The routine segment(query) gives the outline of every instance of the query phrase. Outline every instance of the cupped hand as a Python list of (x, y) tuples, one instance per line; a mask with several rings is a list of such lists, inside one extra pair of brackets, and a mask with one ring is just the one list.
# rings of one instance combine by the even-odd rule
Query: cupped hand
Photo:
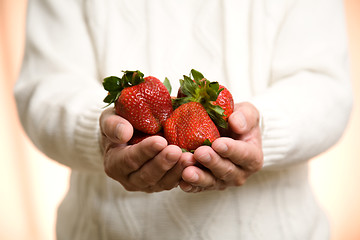
[(235, 105), (234, 113), (228, 119), (229, 127), (228, 132), (222, 133), (229, 137), (222, 137), (217, 139), (213, 142), (211, 147), (207, 146), (202, 146), (195, 150), (193, 157), (202, 167), (194, 166), (189, 166), (185, 168), (182, 174), (182, 180), (179, 185), (183, 191), (190, 192), (198, 192), (206, 190), (222, 190), (230, 186), (242, 186), (251, 175), (261, 169), (263, 164), (263, 155), (261, 141), (261, 132), (259, 124), (260, 115), (257, 109), (251, 103), (240, 103)]
[(183, 171), (186, 167), (194, 164), (194, 159), (191, 153), (187, 153), (183, 154), (180, 148), (176, 146), (168, 144), (165, 138), (158, 136), (149, 137), (137, 144), (129, 145), (126, 143), (131, 139), (133, 132), (133, 127), (127, 120), (115, 114), (114, 110), (109, 108), (104, 110), (100, 118), (100, 127), (102, 135), (101, 140), (101, 144), (104, 155), (104, 169), (106, 174), (110, 177), (121, 183), (126, 190), (131, 191), (156, 192), (171, 189), (178, 186)]

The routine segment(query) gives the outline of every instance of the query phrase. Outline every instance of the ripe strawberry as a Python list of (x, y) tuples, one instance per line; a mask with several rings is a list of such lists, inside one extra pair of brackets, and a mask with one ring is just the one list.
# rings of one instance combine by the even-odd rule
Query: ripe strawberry
[(233, 113), (234, 109), (234, 101), (232, 95), (228, 89), (221, 85), (218, 86), (220, 87), (218, 88), (223, 89), (219, 94), (217, 100), (212, 104), (220, 106), (224, 111), (223, 114), (223, 118), (226, 122), (228, 120), (229, 116)]
[(184, 75), (184, 79), (180, 80), (180, 87), (178, 91), (178, 98), (174, 102), (175, 108), (187, 102), (198, 102), (202, 104), (216, 125), (222, 128), (226, 128), (228, 118), (232, 113), (234, 109), (234, 103), (233, 98), (229, 90), (224, 87), (217, 82), (211, 82), (205, 78), (201, 73), (193, 69), (191, 71), (190, 77)]
[(109, 92), (107, 97), (103, 101), (109, 104), (115, 103), (115, 110), (117, 114), (125, 118), (132, 124), (134, 128), (148, 134), (154, 134), (160, 131), (164, 123), (173, 111), (172, 102), (169, 92), (163, 83), (156, 78), (151, 76), (143, 78), (144, 74), (139, 71), (125, 71), (122, 78), (111, 76), (104, 79), (103, 86)]
[(180, 105), (167, 120), (164, 126), (164, 135), (167, 140), (170, 144), (174, 144), (188, 151), (194, 150), (200, 146), (205, 144), (212, 143), (215, 139), (220, 137), (220, 134), (216, 126), (209, 116), (206, 110), (200, 103), (196, 102), (190, 102)]

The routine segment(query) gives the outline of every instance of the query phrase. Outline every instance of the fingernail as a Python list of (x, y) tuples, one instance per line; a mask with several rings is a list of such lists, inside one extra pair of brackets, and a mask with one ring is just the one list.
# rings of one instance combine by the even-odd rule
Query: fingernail
[(243, 113), (239, 112), (238, 112), (236, 116), (238, 126), (242, 129), (246, 127), (247, 124), (246, 119)]
[(200, 176), (196, 173), (194, 173), (190, 178), (189, 180), (192, 182), (194, 182), (198, 181), (199, 177)]
[[(157, 142), (152, 145), (153, 147), (153, 149), (159, 150), (159, 151), (166, 147), (163, 142)], [(168, 155), (165, 157), (170, 157)]]
[(179, 154), (177, 153), (170, 152), (166, 154), (166, 159), (170, 162), (177, 162), (179, 158)]
[(206, 154), (200, 155), (198, 160), (201, 162), (205, 163), (210, 161), (211, 159), (210, 155), (208, 153), (204, 153)]
[(224, 143), (218, 143), (214, 146), (215, 148), (216, 146), (215, 151), (219, 153), (223, 153), (227, 151), (228, 150), (228, 146)]
[(197, 160), (192, 159), (187, 161), (182, 161), (181, 163), (181, 167), (185, 168), (186, 167), (195, 165), (196, 161)]
[(192, 186), (190, 184), (188, 185), (184, 187), (183, 186), (183, 191), (188, 192), (192, 189)]
[(115, 129), (116, 132), (115, 133), (116, 137), (120, 140), (122, 140), (122, 136), (123, 126), (124, 128), (123, 124), (119, 123), (119, 125), (118, 123)]

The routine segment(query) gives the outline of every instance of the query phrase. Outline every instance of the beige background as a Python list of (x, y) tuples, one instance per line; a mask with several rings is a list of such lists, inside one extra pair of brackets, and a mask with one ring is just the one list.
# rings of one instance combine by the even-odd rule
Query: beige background
[[(24, 29), (26, 6), (26, 0), (0, 0), (0, 125), (0, 158), (1, 162), (0, 173), (0, 240), (54, 240), (54, 230), (56, 207), (67, 189), (68, 169), (47, 158), (34, 148), (25, 135), (19, 123), (12, 94), (12, 89), (20, 67), (24, 41)], [(360, 0), (345, 0), (348, 24), (352, 78), (354, 93), (354, 107), (350, 123), (343, 137), (337, 145), (311, 162), (311, 180), (317, 196), (327, 213), (333, 226), (333, 235), (332, 240), (360, 240), (360, 114), (360, 17)]]

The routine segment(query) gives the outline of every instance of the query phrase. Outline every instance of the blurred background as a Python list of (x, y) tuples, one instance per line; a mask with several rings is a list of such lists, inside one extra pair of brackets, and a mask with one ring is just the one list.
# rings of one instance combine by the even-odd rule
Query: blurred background
[[(26, 7), (27, 0), (0, 0), (0, 158), (1, 162), (0, 173), (0, 240), (55, 240), (55, 224), (56, 210), (67, 189), (69, 170), (53, 161), (48, 159), (34, 147), (22, 130), (17, 115), (12, 90), (19, 71), (24, 45), (24, 34)], [(360, 0), (345, 0), (349, 39), (352, 78), (354, 95), (354, 106), (351, 119), (344, 135), (338, 144), (325, 153), (311, 161), (311, 182), (317, 197), (330, 219), (333, 231), (331, 240), (360, 240), (360, 97)]]

